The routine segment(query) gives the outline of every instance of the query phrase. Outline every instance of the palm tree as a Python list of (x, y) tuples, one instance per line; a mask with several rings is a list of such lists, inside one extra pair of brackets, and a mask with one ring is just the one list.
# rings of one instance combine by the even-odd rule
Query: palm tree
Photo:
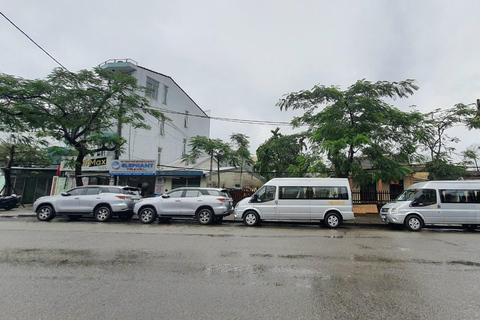
[(198, 135), (191, 138), (189, 143), (191, 150), (189, 154), (184, 154), (182, 157), (182, 162), (188, 164), (192, 163), (193, 165), (201, 155), (206, 153), (210, 158), (210, 170), (209, 181), (208, 185), (211, 186), (211, 182), (213, 169), (213, 160), (216, 159), (217, 161), (218, 182), (218, 186), (220, 186), (220, 162), (228, 158), (232, 155), (231, 149), (229, 145), (225, 143), (220, 139), (211, 139), (207, 137)]
[(250, 152), (248, 148), (249, 148), (249, 143), (248, 139), (249, 137), (243, 134), (235, 133), (230, 136), (232, 143), (237, 146), (237, 150), (235, 152), (235, 157), (231, 159), (235, 161), (234, 166), (240, 165), (240, 187), (242, 188), (243, 169), (245, 165), (252, 165), (253, 163), (252, 157)]

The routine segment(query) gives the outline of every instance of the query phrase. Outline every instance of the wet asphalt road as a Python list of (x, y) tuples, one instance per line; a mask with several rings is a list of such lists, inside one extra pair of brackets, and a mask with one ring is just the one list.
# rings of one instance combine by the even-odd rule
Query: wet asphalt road
[(182, 221), (165, 224), (142, 225), (138, 221), (99, 223), (92, 221), (70, 221), (58, 219), (48, 223), (37, 222), (35, 218), (0, 218), (0, 319), (480, 319), (480, 232), (467, 232), (457, 229), (425, 229), (418, 233), (388, 228), (347, 226), (336, 230), (328, 230), (313, 224), (267, 224), (257, 228), (248, 228), (236, 223), (208, 226)]

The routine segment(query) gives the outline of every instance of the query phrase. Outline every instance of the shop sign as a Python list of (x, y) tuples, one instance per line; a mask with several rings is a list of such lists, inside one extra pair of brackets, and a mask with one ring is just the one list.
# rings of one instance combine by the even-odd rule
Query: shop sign
[(110, 175), (120, 175), (124, 176), (129, 175), (155, 175), (156, 169), (156, 160), (112, 160), (110, 167)]

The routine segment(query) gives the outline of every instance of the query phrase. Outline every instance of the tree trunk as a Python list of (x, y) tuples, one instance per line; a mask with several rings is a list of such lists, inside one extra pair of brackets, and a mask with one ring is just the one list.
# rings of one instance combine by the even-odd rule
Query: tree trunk
[(83, 186), (83, 181), (81, 176), (82, 174), (82, 167), (85, 156), (79, 149), (79, 153), (76, 159), (75, 168), (75, 176), (76, 186)]
[(4, 195), (11, 195), (13, 187), (12, 189), (11, 173), (14, 160), (15, 149), (15, 145), (11, 145), (9, 151), (9, 159), (7, 165), (3, 170), (5, 175), (5, 186)]

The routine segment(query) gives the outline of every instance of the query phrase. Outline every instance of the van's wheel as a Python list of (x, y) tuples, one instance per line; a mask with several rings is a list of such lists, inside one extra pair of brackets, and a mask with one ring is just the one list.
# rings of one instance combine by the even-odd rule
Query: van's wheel
[(139, 211), (138, 216), (141, 222), (145, 224), (150, 224), (154, 222), (157, 218), (157, 212), (151, 207), (146, 207), (144, 208), (143, 208)]
[(341, 216), (340, 218), (339, 214), (335, 213), (332, 212), (327, 214), (324, 219), (324, 223), (327, 228), (336, 228), (340, 225), (341, 221)]
[(110, 207), (103, 205), (95, 209), (94, 214), (95, 219), (99, 222), (106, 222), (110, 220), (112, 216), (111, 210)]
[(211, 224), (214, 220), (215, 218), (214, 214), (211, 210), (207, 208), (202, 208), (197, 214), (197, 219), (200, 224), (205, 225)]
[(260, 219), (257, 213), (252, 211), (250, 211), (246, 213), (243, 218), (243, 221), (246, 226), (255, 226), (259, 225), (260, 221)]
[(408, 230), (413, 231), (420, 231), (423, 226), (423, 222), (421, 218), (419, 216), (415, 215), (411, 215), (407, 217), (404, 223), (405, 226)]
[(37, 208), (36, 213), (37, 219), (40, 221), (51, 221), (55, 216), (56, 215), (54, 210), (52, 206), (48, 205), (41, 205)]

